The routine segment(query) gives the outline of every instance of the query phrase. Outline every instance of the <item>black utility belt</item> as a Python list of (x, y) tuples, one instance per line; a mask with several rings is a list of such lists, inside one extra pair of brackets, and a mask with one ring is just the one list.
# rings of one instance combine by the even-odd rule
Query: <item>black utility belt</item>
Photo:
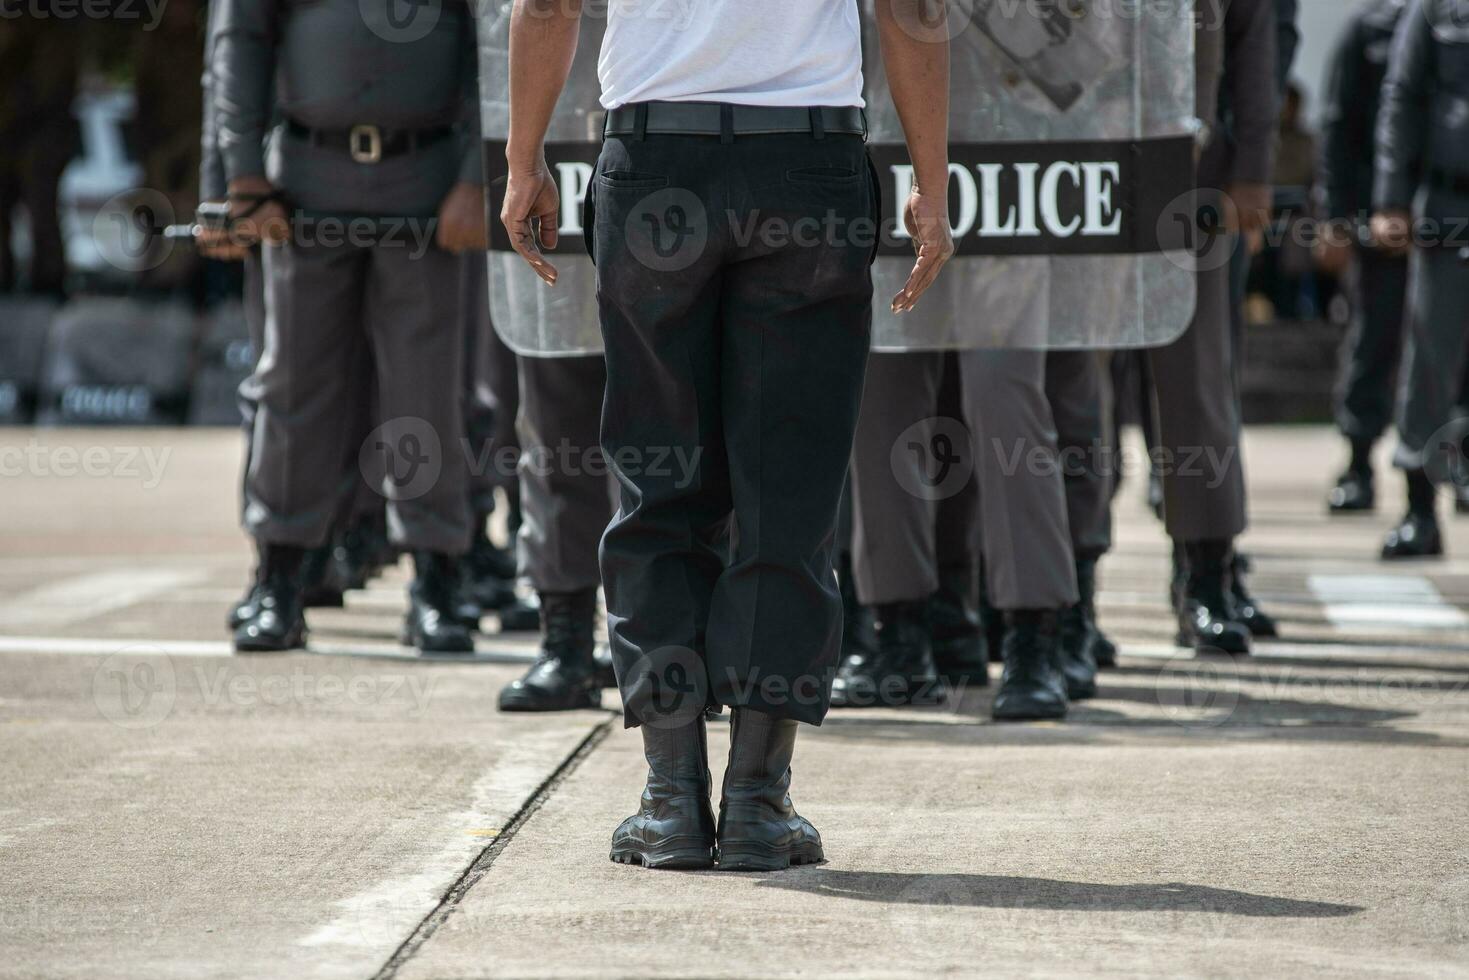
[(1460, 194), (1469, 197), (1469, 174), (1454, 173), (1437, 169), (1430, 169), (1428, 173), (1428, 183), (1436, 188)]
[(418, 130), (388, 129), (366, 124), (343, 128), (328, 128), (312, 127), (288, 118), (283, 125), (289, 135), (309, 142), (313, 145), (346, 153), (357, 163), (374, 164), (384, 159), (423, 149), (454, 136), (454, 127), (447, 125)]
[(720, 137), (727, 142), (738, 136), (780, 134), (809, 134), (818, 140), (828, 134), (867, 135), (865, 111), (858, 107), (767, 107), (708, 102), (670, 102), (655, 101), (627, 104), (607, 111), (603, 136), (642, 138), (647, 135), (692, 135)]

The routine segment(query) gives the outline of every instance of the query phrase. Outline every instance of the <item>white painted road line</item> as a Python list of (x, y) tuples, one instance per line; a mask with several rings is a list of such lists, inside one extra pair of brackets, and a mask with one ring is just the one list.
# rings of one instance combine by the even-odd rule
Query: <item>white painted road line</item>
[(1400, 575), (1310, 575), (1308, 585), (1319, 601), (1329, 622), (1338, 627), (1385, 627), (1424, 631), (1457, 630), (1469, 629), (1469, 614), (1447, 602), (1432, 582), (1422, 576)]
[(0, 628), (11, 629), (33, 626), (63, 626), (133, 605), (158, 595), (198, 582), (204, 575), (202, 570), (173, 569), (163, 568), (101, 571), (63, 579), (34, 588), (0, 601)]
[[(167, 656), (229, 657), (234, 655), (231, 643), (224, 641), (196, 641), (158, 640), (130, 637), (104, 638), (68, 638), (25, 636), (0, 636), (0, 654), (47, 654), (97, 656)], [(442, 654), (425, 656), (411, 648), (389, 643), (370, 643), (312, 642), (309, 649), (291, 652), (327, 656), (343, 656), (436, 663), (464, 663), (522, 664), (534, 662), (535, 651), (491, 646), (482, 639), (473, 655)]]

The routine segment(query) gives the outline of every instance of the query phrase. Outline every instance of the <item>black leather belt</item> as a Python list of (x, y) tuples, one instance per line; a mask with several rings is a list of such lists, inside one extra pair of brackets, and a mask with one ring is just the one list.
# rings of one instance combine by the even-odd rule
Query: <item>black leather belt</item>
[(648, 134), (719, 136), (727, 141), (738, 135), (787, 134), (808, 133), (819, 139), (830, 133), (867, 136), (865, 112), (859, 107), (766, 107), (707, 102), (654, 102), (625, 104), (607, 112), (604, 136), (640, 138)]
[(455, 129), (449, 125), (417, 130), (387, 130), (374, 125), (359, 125), (347, 128), (323, 128), (311, 127), (289, 118), (285, 122), (285, 129), (290, 135), (308, 141), (314, 145), (347, 153), (355, 162), (371, 164), (379, 162), (383, 159), (418, 150), (453, 136)]
[(1428, 182), (1438, 188), (1463, 195), (1469, 196), (1469, 175), (1452, 173), (1437, 169), (1431, 169), (1428, 173)]

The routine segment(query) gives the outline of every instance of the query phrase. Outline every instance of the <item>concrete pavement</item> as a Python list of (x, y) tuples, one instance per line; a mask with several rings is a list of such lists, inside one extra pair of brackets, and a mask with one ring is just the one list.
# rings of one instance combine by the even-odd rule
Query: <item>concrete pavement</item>
[[(1255, 586), (1287, 634), (1244, 662), (1201, 660), (1174, 651), (1165, 603), (1166, 543), (1130, 485), (1122, 491), (1117, 551), (1103, 563), (1102, 620), (1123, 647), (1123, 664), (1064, 725), (993, 726), (985, 690), (933, 709), (834, 714), (821, 730), (803, 733), (794, 793), (827, 840), (828, 864), (774, 875), (652, 873), (606, 861), (607, 835), (635, 803), (642, 766), (636, 734), (622, 731), (610, 692), (602, 710), (543, 717), (498, 716), (493, 695), (531, 654), (529, 638), (487, 636), (474, 663), (423, 662), (395, 644), (403, 575), (385, 577), (342, 610), (312, 614), (313, 652), (251, 659), (229, 656), (220, 618), (243, 584), (248, 554), (233, 524), (239, 444), (232, 432), (0, 431), (0, 832), (0, 977), (324, 977), (1069, 975), (1469, 975), (1469, 520), (1451, 521), (1449, 561), (1385, 568), (1371, 557), (1391, 516), (1329, 522), (1320, 501), (1338, 459), (1323, 429), (1252, 430), (1246, 444), (1254, 504)], [(713, 725), (716, 780), (728, 736)]]

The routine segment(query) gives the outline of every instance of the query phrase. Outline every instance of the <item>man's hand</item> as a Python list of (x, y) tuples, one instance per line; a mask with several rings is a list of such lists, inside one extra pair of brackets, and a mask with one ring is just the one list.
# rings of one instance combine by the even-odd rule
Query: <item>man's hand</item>
[(556, 268), (543, 257), (541, 247), (552, 251), (558, 243), (560, 205), (559, 190), (542, 155), (534, 166), (517, 170), (512, 164), (501, 214), (501, 219), (509, 235), (512, 246), (548, 285), (555, 285), (558, 275)]
[[(908, 312), (934, 280), (954, 249), (947, 211), (949, 79), (949, 39), (946, 3), (929, 0), (880, 0), (876, 5), (880, 46), (891, 95), (901, 123), (917, 180), (903, 210), (904, 221), (917, 253), (917, 261), (903, 289), (892, 300), (893, 313)], [(914, 33), (912, 25), (923, 24), (925, 31)]]
[(1389, 209), (1376, 212), (1371, 219), (1370, 227), (1373, 243), (1379, 249), (1391, 255), (1406, 254), (1410, 249), (1412, 242), (1412, 218), (1409, 212), (1399, 209)]
[(229, 228), (207, 228), (201, 225), (196, 225), (195, 238), (195, 246), (201, 255), (219, 261), (242, 261), (246, 255), (248, 250), (245, 246), (235, 241)]
[(536, 238), (545, 249), (554, 249), (558, 241), (559, 192), (545, 162), (543, 147), (552, 114), (569, 73), (576, 49), (582, 10), (582, 0), (515, 0), (511, 15), (509, 45), (510, 130), (507, 145), (508, 178), (501, 219), (509, 233), (512, 246), (547, 284), (555, 285), (558, 271), (542, 256)]
[(229, 186), (230, 206), (230, 230), (228, 234), (233, 245), (242, 248), (260, 242), (275, 246), (285, 243), (290, 238), (290, 220), (285, 208), (279, 200), (260, 201), (274, 193), (274, 189), (264, 177), (244, 177), (231, 181)]
[(905, 204), (904, 215), (905, 226), (912, 239), (918, 257), (903, 289), (892, 299), (891, 309), (896, 314), (905, 313), (912, 309), (919, 298), (936, 279), (942, 266), (953, 255), (955, 248), (948, 219), (948, 206), (945, 194), (928, 194), (915, 186)]
[(485, 195), (482, 187), (466, 182), (457, 182), (441, 204), (438, 214), (436, 241), (440, 248), (455, 254), (471, 251), (483, 251), (488, 249), (488, 232)]

